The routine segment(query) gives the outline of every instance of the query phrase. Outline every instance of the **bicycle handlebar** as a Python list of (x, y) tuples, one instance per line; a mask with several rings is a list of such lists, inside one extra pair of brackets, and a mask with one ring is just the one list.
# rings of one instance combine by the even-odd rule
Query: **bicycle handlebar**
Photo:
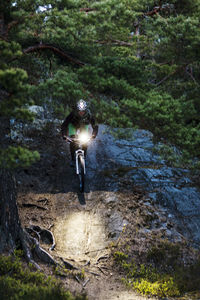
[(93, 137), (89, 137), (86, 141), (82, 141), (78, 138), (72, 138), (68, 136), (67, 135), (66, 140), (71, 143), (72, 142), (79, 142), (83, 144), (85, 144), (89, 142), (92, 138)]

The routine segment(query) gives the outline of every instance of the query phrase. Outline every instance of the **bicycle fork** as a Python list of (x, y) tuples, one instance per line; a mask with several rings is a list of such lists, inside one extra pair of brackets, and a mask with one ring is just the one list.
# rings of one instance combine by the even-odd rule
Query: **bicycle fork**
[(78, 175), (80, 174), (79, 165), (79, 161), (78, 163), (79, 157), (79, 156), (82, 157), (83, 167), (84, 175), (86, 174), (85, 163), (84, 154), (84, 150), (79, 149), (75, 151), (76, 155), (76, 174)]

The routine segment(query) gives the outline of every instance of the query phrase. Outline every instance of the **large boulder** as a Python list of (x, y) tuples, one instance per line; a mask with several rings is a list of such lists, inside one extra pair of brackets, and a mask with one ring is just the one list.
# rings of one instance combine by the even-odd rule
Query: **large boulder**
[(155, 145), (153, 142), (153, 136), (151, 132), (143, 130), (132, 130), (132, 135), (130, 129), (124, 129), (123, 138), (115, 138), (110, 128), (103, 125), (99, 126), (99, 133), (96, 141), (89, 151), (89, 165), (95, 169), (92, 176), (98, 170), (103, 174), (109, 175), (104, 179), (107, 184), (107, 190), (117, 191), (121, 178), (126, 177), (136, 185), (141, 187), (148, 192), (150, 197), (158, 204), (168, 209), (173, 216), (181, 232), (188, 238), (197, 244), (200, 242), (200, 192), (197, 187), (193, 186), (190, 178), (190, 174), (189, 170), (167, 166), (166, 162), (154, 151)]

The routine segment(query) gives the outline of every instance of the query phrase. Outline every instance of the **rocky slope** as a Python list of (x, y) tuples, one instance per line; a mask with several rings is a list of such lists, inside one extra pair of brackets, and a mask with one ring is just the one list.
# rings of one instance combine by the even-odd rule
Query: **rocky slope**
[[(126, 247), (139, 264), (144, 262), (148, 251), (158, 240), (162, 239), (177, 243), (188, 244), (188, 235), (191, 231), (182, 227), (183, 223), (181, 218), (177, 218), (177, 211), (173, 211), (173, 205), (177, 208), (177, 204), (169, 205), (173, 198), (171, 192), (175, 189), (174, 184), (180, 192), (183, 182), (189, 182), (177, 171), (164, 167), (163, 162), (151, 153), (153, 145), (150, 133), (142, 131), (138, 131), (134, 133), (135, 138), (131, 140), (115, 140), (111, 134), (105, 132), (105, 126), (100, 126), (100, 131), (98, 137), (89, 147), (87, 161), (87, 171), (86, 190), (84, 194), (78, 193), (78, 183), (74, 169), (69, 166), (69, 151), (68, 146), (61, 138), (59, 132), (59, 121), (56, 125), (51, 122), (46, 122), (41, 132), (41, 124), (26, 132), (26, 142), (32, 149), (39, 149), (41, 159), (30, 168), (20, 170), (17, 176), (18, 186), (18, 204), (22, 225), (27, 228), (34, 224), (45, 229), (49, 229), (53, 232), (55, 239), (55, 249), (49, 252), (57, 261), (61, 258), (75, 266), (85, 274), (81, 279), (69, 276), (63, 279), (64, 285), (74, 293), (85, 291), (88, 295), (89, 300), (97, 299), (145, 299), (131, 291), (125, 289), (121, 282), (121, 272), (113, 259), (113, 253), (118, 249), (122, 250)], [(188, 252), (185, 246), (184, 259), (186, 264), (191, 262), (197, 254)], [(48, 252), (50, 247), (49, 241), (41, 240), (42, 245)], [(199, 238), (195, 232), (195, 243)], [(162, 205), (166, 200), (167, 205)], [(198, 190), (194, 191), (198, 196)]]

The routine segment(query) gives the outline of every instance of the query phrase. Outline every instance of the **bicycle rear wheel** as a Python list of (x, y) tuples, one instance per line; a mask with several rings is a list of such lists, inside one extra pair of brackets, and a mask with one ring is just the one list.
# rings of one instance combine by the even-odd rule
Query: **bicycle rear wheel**
[(84, 166), (84, 160), (83, 156), (80, 155), (78, 158), (78, 162), (79, 174), (78, 173), (79, 177), (79, 180), (80, 192), (84, 192), (85, 181)]

